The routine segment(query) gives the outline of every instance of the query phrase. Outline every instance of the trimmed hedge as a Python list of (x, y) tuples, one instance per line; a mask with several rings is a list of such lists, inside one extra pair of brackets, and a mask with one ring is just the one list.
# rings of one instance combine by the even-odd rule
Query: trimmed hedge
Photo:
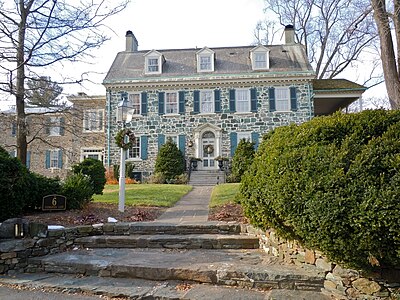
[(171, 138), (168, 138), (165, 144), (161, 146), (156, 160), (154, 173), (162, 173), (165, 177), (166, 181), (173, 179), (185, 172), (185, 161), (182, 152), (178, 149), (177, 145), (173, 142)]
[(290, 239), (297, 239), (307, 247), (320, 250), (332, 260), (349, 266), (367, 270), (378, 265), (387, 267), (400, 266), (400, 111), (375, 110), (362, 112), (358, 114), (337, 114), (327, 117), (319, 117), (301, 125), (293, 125), (279, 128), (265, 136), (252, 165), (242, 180), (239, 198), (246, 215), (253, 224), (261, 228), (274, 227), (281, 236)]
[(82, 174), (90, 176), (94, 193), (97, 194), (102, 195), (106, 182), (106, 178), (105, 174), (106, 170), (102, 162), (96, 159), (90, 158), (85, 158), (83, 161), (71, 167), (75, 174), (83, 173)]

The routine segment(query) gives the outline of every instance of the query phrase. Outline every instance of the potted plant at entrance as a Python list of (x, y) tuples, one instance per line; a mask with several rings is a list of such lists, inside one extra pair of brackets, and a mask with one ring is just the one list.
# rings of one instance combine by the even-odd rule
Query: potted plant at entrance
[(219, 170), (223, 170), (224, 162), (225, 161), (229, 161), (229, 158), (220, 156), (218, 156), (214, 159), (217, 161), (218, 161), (218, 167), (221, 169)]
[(198, 161), (202, 161), (202, 159), (196, 157), (192, 157), (190, 158), (190, 162), (192, 169), (193, 170), (197, 170), (198, 162)]

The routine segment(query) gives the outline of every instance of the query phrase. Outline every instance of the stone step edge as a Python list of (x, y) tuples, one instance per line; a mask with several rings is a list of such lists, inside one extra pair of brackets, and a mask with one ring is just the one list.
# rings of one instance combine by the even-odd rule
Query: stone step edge
[[(63, 265), (63, 263), (44, 263), (40, 265), (34, 258), (27, 268), (27, 272), (37, 273), (38, 272), (64, 274), (79, 274), (83, 276), (94, 276), (112, 278), (129, 278), (159, 281), (189, 281), (199, 283), (211, 284), (221, 286), (228, 286), (252, 289), (277, 289), (313, 291), (320, 292), (324, 286), (324, 277), (313, 275), (294, 275), (291, 277), (284, 274), (269, 274), (266, 272), (257, 272), (248, 269), (244, 270), (237, 269), (232, 271), (224, 270), (195, 270), (187, 268), (170, 268), (134, 265), (128, 266), (124, 264), (113, 264), (105, 266), (97, 265), (92, 265), (89, 263), (79, 263), (69, 262)], [(156, 273), (158, 278), (153, 277)], [(266, 277), (272, 277), (272, 279), (264, 278)]]
[(179, 299), (194, 300), (203, 299), (204, 295), (223, 296), (230, 295), (229, 299), (233, 300), (240, 299), (250, 299), (254, 300), (263, 299), (285, 299), (278, 296), (283, 293), (289, 293), (301, 299), (305, 299), (328, 300), (329, 298), (319, 292), (320, 297), (316, 298), (316, 292), (300, 291), (282, 291), (278, 290), (260, 291), (249, 290), (229, 287), (225, 287), (181, 281), (151, 281), (138, 279), (134, 281), (131, 279), (92, 277), (94, 276), (79, 277), (72, 275), (47, 274), (43, 273), (29, 274), (20, 273), (12, 276), (0, 275), (0, 284), (11, 287), (25, 288), (29, 289), (36, 288), (54, 291), (61, 293), (71, 293), (82, 292), (89, 295), (98, 295), (110, 297), (125, 297), (133, 299), (152, 299), (175, 300)]
[(157, 234), (155, 235), (133, 235), (125, 236), (107, 235), (80, 237), (75, 239), (75, 244), (90, 248), (145, 248), (158, 248), (181, 249), (258, 249), (260, 246), (258, 237), (247, 235), (233, 235), (197, 234), (177, 235)]

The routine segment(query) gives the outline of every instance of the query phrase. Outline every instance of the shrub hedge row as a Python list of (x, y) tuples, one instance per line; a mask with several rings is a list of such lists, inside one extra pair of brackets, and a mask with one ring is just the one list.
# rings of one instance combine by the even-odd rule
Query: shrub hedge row
[(105, 179), (105, 170), (101, 162), (91, 159), (87, 159), (74, 167), (75, 174), (70, 174), (63, 183), (57, 178), (50, 178), (31, 172), (16, 158), (12, 158), (4, 149), (0, 147), (0, 222), (9, 218), (19, 216), (25, 212), (34, 210), (42, 206), (42, 200), (44, 196), (52, 194), (61, 194), (67, 197), (67, 209), (77, 209), (81, 208), (90, 201), (96, 187), (96, 192), (101, 193), (104, 187)]
[(285, 238), (298, 240), (308, 247), (321, 250), (332, 260), (353, 267), (370, 270), (373, 266), (400, 266), (400, 111), (364, 111), (358, 114), (337, 114), (327, 117), (319, 117), (301, 125), (294, 125), (278, 128), (264, 137), (251, 167), (242, 179), (239, 198), (246, 214), (253, 224), (261, 228), (273, 227)]

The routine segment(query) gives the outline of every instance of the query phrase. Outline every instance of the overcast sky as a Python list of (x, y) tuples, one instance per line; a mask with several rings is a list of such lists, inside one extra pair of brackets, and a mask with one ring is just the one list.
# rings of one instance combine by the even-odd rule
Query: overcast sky
[(81, 91), (91, 95), (98, 94), (105, 94), (105, 89), (101, 84), (117, 53), (125, 50), (125, 34), (127, 30), (131, 30), (139, 42), (139, 50), (150, 50), (175, 49), (201, 47), (247, 46), (255, 42), (253, 31), (258, 21), (264, 19), (264, 0), (149, 0), (132, 0), (126, 10), (111, 19), (107, 23), (115, 32), (110, 41), (103, 45), (100, 50), (94, 53), (97, 57), (95, 64), (90, 66), (64, 65), (64, 71), (73, 72), (78, 69), (94, 70), (100, 73), (89, 77), (98, 84), (86, 84), (86, 89), (78, 86), (65, 87), (65, 93), (74, 94)]

